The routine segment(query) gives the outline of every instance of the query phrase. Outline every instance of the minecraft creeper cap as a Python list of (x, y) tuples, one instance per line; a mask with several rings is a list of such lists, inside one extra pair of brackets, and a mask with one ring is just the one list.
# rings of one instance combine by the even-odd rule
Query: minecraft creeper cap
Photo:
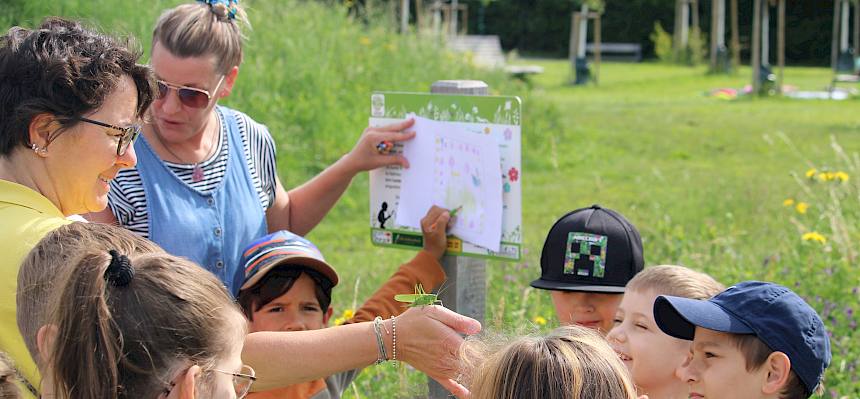
[(633, 225), (617, 212), (593, 204), (591, 207), (575, 210), (567, 214), (557, 221), (550, 230), (545, 241), (541, 256), (541, 277), (532, 282), (531, 286), (539, 289), (607, 293), (623, 293), (627, 283), (634, 275), (643, 270), (644, 264), (642, 244), (639, 233)]

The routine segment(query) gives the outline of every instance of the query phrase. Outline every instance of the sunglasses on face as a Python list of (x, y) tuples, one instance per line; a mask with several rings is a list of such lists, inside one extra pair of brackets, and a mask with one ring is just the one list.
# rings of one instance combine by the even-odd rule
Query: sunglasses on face
[[(82, 117), (76, 117), (75, 120), (107, 128), (119, 132), (115, 134), (108, 134), (108, 135), (117, 139), (117, 144), (116, 155), (120, 156), (124, 155), (129, 147), (141, 133), (142, 129), (139, 125), (131, 125), (127, 127), (121, 127), (95, 120)], [(59, 132), (48, 140), (49, 143), (66, 130), (60, 130)]]
[[(158, 99), (165, 99), (171, 90), (175, 90), (180, 102), (185, 106), (192, 108), (205, 108), (211, 100), (211, 95), (209, 91), (197, 88), (172, 84), (162, 80), (157, 80), (158, 94)], [(219, 88), (224, 79), (225, 75), (222, 75), (215, 87), (215, 91)]]

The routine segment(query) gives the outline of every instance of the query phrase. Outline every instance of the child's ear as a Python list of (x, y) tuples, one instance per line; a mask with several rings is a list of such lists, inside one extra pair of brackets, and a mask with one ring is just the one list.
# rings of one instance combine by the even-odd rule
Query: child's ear
[(328, 323), (333, 313), (333, 308), (331, 307), (329, 307), (325, 312), (323, 316), (323, 325), (324, 327), (328, 327)]
[(196, 379), (199, 375), (200, 371), (200, 367), (196, 365), (191, 367), (181, 375), (177, 377), (176, 385), (173, 389), (169, 398), (184, 399), (195, 399), (196, 391)]
[[(39, 359), (42, 365), (46, 365), (50, 364), (50, 358), (57, 335), (57, 329), (55, 325), (47, 324), (38, 329), (36, 339), (37, 348), (39, 352)], [(42, 374), (46, 374), (46, 370), (42, 370)]]
[(767, 376), (762, 387), (762, 393), (769, 395), (777, 395), (787, 384), (790, 376), (791, 368), (791, 363), (787, 355), (782, 352), (775, 351), (769, 355), (763, 366), (767, 372)]

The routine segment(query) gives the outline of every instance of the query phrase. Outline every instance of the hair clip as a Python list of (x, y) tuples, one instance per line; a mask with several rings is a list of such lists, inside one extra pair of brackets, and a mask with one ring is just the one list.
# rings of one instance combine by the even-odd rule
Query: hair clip
[(134, 270), (128, 257), (120, 254), (115, 250), (110, 250), (111, 260), (104, 274), (105, 280), (115, 286), (120, 287), (128, 285), (134, 276)]
[(207, 4), (210, 8), (215, 5), (220, 4), (224, 4), (227, 9), (227, 18), (230, 20), (234, 20), (238, 12), (238, 8), (235, 5), (239, 3), (239, 0), (197, 0), (197, 2)]

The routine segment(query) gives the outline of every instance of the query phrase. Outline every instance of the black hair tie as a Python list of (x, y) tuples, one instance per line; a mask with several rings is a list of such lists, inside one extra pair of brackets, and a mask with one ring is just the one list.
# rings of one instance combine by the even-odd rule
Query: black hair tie
[(120, 254), (115, 250), (110, 250), (111, 260), (105, 272), (104, 277), (106, 281), (117, 287), (122, 287), (128, 285), (134, 276), (134, 270), (128, 257)]

